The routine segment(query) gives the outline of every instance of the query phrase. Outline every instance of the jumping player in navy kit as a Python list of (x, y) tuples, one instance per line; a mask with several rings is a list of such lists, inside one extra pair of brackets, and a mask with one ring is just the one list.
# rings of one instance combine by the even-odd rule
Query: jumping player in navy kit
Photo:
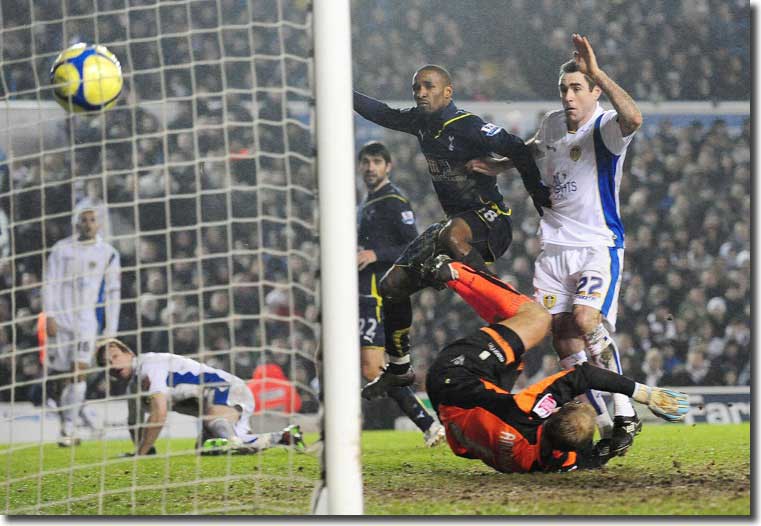
[(524, 184), (538, 212), (551, 204), (548, 190), (540, 181), (540, 174), (528, 148), (521, 139), (471, 113), (457, 108), (452, 101), (453, 89), (449, 73), (441, 66), (425, 65), (415, 73), (412, 86), (416, 107), (404, 110), (392, 109), (383, 103), (359, 93), (354, 92), (354, 109), (365, 118), (384, 127), (412, 134), (417, 137), (427, 161), (434, 187), (447, 218), (431, 226), (410, 245), (381, 280), (379, 290), (382, 297), (386, 341), (385, 346), (390, 362), (377, 378), (363, 389), (363, 396), (369, 399), (385, 396), (388, 387), (410, 385), (414, 380), (414, 373), (410, 368), (409, 335), (412, 319), (410, 295), (432, 284), (423, 279), (423, 263), (438, 253), (444, 253), (478, 270), (487, 271), (486, 262), (492, 262), (505, 253), (512, 239), (510, 214), (492, 176), (468, 171), (465, 164), (471, 159), (495, 155), (510, 158), (519, 171)]

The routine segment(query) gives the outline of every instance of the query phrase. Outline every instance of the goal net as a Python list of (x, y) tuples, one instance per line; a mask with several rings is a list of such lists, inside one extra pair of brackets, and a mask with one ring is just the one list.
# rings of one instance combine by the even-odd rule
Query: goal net
[[(308, 514), (323, 472), (316, 448), (277, 447), (252, 455), (197, 455), (196, 446), (203, 429), (197, 414), (181, 414), (173, 401), (153, 456), (122, 456), (135, 450), (129, 435), (128, 402), (144, 395), (145, 384), (131, 391), (125, 381), (113, 379), (93, 359), (86, 373), (86, 403), (76, 415), (70, 438), (82, 440), (77, 447), (60, 447), (63, 412), (73, 407), (61, 392), (80, 380), (70, 371), (50, 368), (59, 338), (49, 335), (51, 312), (45, 312), (46, 285), (52, 280), (48, 261), (55, 243), (79, 231), (75, 224), (82, 210), (94, 210), (103, 240), (113, 246), (121, 258), (121, 292), (117, 337), (137, 353), (172, 353), (237, 375), (254, 391), (258, 409), (250, 420), (251, 431), (264, 435), (298, 424), (309, 446), (318, 440), (321, 431), (318, 352), (320, 341), (318, 217), (313, 102), (312, 12), (306, 0), (71, 0), (63, 1), (19, 0), (0, 3), (2, 54), (0, 82), (0, 369), (0, 445), (4, 475), (4, 514)], [(105, 45), (121, 61), (125, 84), (116, 106), (104, 112), (68, 115), (55, 103), (48, 74), (56, 55), (78, 41)], [(74, 297), (77, 316), (89, 307), (81, 297)], [(199, 389), (211, 390), (202, 374)]]

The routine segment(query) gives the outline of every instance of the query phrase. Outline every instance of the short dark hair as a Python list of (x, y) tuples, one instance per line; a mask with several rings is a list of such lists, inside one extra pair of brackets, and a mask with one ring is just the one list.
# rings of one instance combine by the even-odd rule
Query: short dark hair
[(382, 156), (386, 163), (391, 163), (391, 155), (389, 151), (386, 146), (382, 143), (378, 141), (370, 141), (364, 145), (360, 150), (358, 156), (358, 160), (361, 160), (362, 156), (366, 155), (369, 156)]
[(596, 412), (589, 404), (573, 401), (566, 404), (548, 418), (544, 425), (543, 434), (553, 449), (564, 451), (572, 451), (581, 449), (591, 441), (594, 434), (596, 422)]
[(110, 338), (98, 343), (96, 350), (96, 362), (99, 367), (103, 367), (107, 366), (106, 351), (108, 348), (109, 344), (114, 344), (118, 346), (123, 352), (128, 352), (134, 354), (131, 348), (121, 341), (115, 338)]
[[(560, 68), (559, 75), (561, 78), (564, 74), (569, 73), (580, 72), (579, 66), (575, 60), (572, 59), (562, 64)], [(590, 91), (597, 85), (588, 75), (584, 74), (584, 76), (588, 83)]]
[(440, 75), (445, 81), (445, 86), (452, 86), (451, 76), (447, 70), (443, 67), (438, 65), (431, 64), (427, 64), (417, 69), (415, 75), (423, 71), (434, 71)]

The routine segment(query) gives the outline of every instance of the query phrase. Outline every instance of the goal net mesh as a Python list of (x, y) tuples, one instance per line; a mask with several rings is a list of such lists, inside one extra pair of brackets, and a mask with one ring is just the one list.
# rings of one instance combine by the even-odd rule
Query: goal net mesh
[[(87, 403), (77, 421), (76, 436), (84, 439), (79, 447), (58, 447), (60, 401), (56, 399), (45, 357), (54, 341), (45, 337), (43, 293), (51, 247), (73, 232), (72, 216), (83, 207), (96, 209), (101, 235), (121, 256), (121, 305), (117, 335), (139, 355), (147, 352), (174, 353), (222, 369), (263, 388), (250, 428), (261, 434), (299, 423), (309, 442), (317, 440), (319, 403), (316, 360), (319, 340), (317, 215), (312, 118), (311, 13), (307, 0), (1, 0), (0, 5), (0, 280), (0, 429), (6, 514), (309, 514), (310, 496), (321, 474), (316, 456), (278, 447), (255, 455), (200, 456), (195, 452), (200, 420), (170, 411), (153, 457), (122, 457), (134, 449), (128, 433), (127, 400), (134, 395), (93, 363), (87, 377)], [(125, 84), (116, 108), (92, 114), (67, 115), (54, 101), (48, 73), (57, 54), (78, 41), (104, 45), (121, 60)]]

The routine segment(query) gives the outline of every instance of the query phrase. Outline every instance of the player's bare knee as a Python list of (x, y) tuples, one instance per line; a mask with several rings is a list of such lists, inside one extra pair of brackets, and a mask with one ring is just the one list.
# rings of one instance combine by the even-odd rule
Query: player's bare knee
[(386, 361), (384, 349), (373, 347), (362, 347), (360, 351), (361, 363), (361, 372), (364, 379), (368, 381), (374, 380), (380, 373)]
[(552, 331), (555, 339), (562, 340), (570, 338), (574, 338), (582, 336), (582, 334), (577, 327), (572, 313), (568, 312), (562, 312), (564, 313), (559, 313), (552, 316)]
[(236, 406), (233, 407), (225, 405), (214, 404), (207, 407), (203, 419), (204, 425), (207, 426), (211, 422), (219, 418), (225, 419), (232, 423), (234, 423), (240, 418), (241, 412), (240, 408)]
[(470, 241), (470, 231), (466, 224), (462, 220), (456, 221), (452, 220), (442, 230), (439, 235), (439, 242), (453, 258), (457, 260), (461, 259), (469, 253), (472, 248)]
[(399, 275), (393, 267), (383, 276), (378, 285), (378, 292), (384, 299), (392, 297), (399, 288), (401, 280)]
[(410, 280), (406, 270), (400, 267), (393, 266), (382, 278), (378, 286), (379, 293), (384, 300), (392, 302), (399, 301), (410, 296)]
[(365, 380), (369, 382), (375, 379), (379, 374), (381, 370), (376, 364), (372, 363), (363, 363), (361, 369), (362, 375)]
[(553, 346), (560, 360), (578, 353), (584, 350), (584, 341), (580, 339), (557, 338), (553, 333)]
[(599, 325), (601, 318), (599, 311), (591, 308), (575, 308), (573, 314), (573, 321), (580, 333), (585, 334), (592, 332)]

